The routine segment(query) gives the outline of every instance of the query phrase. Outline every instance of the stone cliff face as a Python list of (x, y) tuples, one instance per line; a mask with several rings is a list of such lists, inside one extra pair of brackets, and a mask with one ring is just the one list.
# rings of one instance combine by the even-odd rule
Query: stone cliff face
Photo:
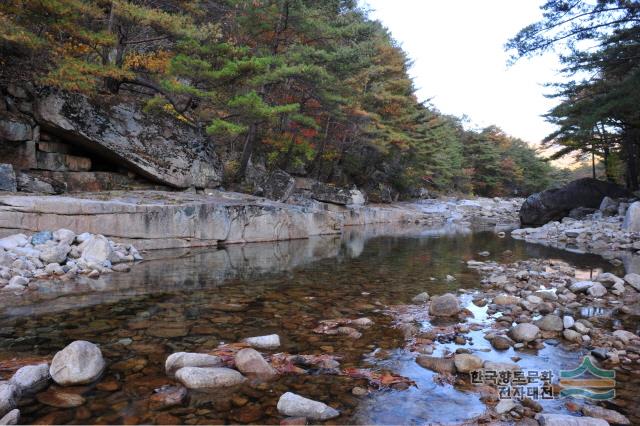
[(153, 181), (177, 188), (200, 187), (217, 187), (220, 182), (219, 162), (207, 140), (198, 130), (177, 120), (154, 117), (144, 113), (134, 104), (120, 103), (113, 105), (100, 105), (91, 102), (83, 95), (52, 92), (43, 94), (36, 102), (34, 110), (35, 119), (43, 129), (85, 149), (102, 155)]
[(212, 143), (202, 131), (178, 120), (145, 113), (140, 104), (123, 98), (112, 101), (108, 99), (93, 100), (81, 95), (43, 89), (25, 89), (13, 85), (0, 90), (5, 96), (0, 96), (0, 152), (3, 157), (0, 162), (11, 165), (13, 170), (2, 174), (0, 180), (9, 183), (1, 186), (6, 190), (48, 193), (126, 189), (133, 187), (202, 188), (215, 188), (221, 181), (221, 167)]

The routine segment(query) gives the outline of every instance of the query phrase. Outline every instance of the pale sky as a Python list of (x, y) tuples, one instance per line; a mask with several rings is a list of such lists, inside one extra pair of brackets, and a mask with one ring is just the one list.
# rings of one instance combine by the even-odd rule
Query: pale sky
[(543, 87), (543, 83), (559, 80), (555, 72), (559, 67), (554, 55), (521, 60), (511, 68), (506, 65), (508, 55), (503, 48), (504, 43), (523, 27), (538, 20), (541, 15), (539, 8), (544, 0), (364, 0), (362, 4), (370, 9), (372, 18), (380, 20), (389, 30), (414, 62), (411, 70), (420, 100), (432, 99), (431, 103), (444, 113), (460, 116), (467, 115), (475, 126), (497, 125), (509, 134), (535, 145), (555, 129), (540, 116), (553, 106), (555, 101), (542, 96), (550, 90)]

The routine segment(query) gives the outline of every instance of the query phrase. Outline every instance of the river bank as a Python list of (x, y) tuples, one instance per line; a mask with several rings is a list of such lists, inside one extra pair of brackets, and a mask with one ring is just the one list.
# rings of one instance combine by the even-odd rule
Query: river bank
[(18, 232), (34, 232), (46, 230), (69, 229), (79, 234), (85, 232), (103, 235), (120, 243), (133, 244), (140, 250), (212, 246), (229, 244), (286, 240), (341, 233), (344, 227), (381, 223), (419, 223), (430, 226), (452, 223), (469, 223), (476, 220), (494, 224), (511, 224), (517, 220), (517, 209), (521, 200), (495, 199), (460, 200), (450, 199), (375, 205), (343, 205), (321, 202), (309, 199), (296, 199), (295, 203), (281, 203), (240, 193), (213, 191), (202, 194), (184, 192), (147, 191), (81, 193), (71, 196), (38, 196), (30, 195), (0, 196), (0, 227), (5, 235)]

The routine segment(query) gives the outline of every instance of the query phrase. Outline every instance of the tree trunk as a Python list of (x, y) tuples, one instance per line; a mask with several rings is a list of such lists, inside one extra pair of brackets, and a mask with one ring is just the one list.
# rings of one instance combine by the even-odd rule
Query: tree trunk
[(637, 145), (634, 141), (632, 130), (627, 130), (624, 135), (622, 141), (626, 157), (626, 185), (629, 190), (634, 191), (638, 189), (638, 181), (637, 158)]
[(250, 126), (246, 136), (241, 157), (239, 169), (237, 175), (238, 182), (245, 176), (248, 165), (252, 155), (255, 142), (255, 135), (257, 126), (256, 122), (250, 125)]
[(324, 153), (326, 147), (326, 143), (328, 138), (328, 134), (330, 123), (330, 118), (328, 115), (326, 123), (324, 135), (320, 145), (319, 149), (314, 158), (312, 162), (312, 166), (311, 168), (312, 172), (316, 179), (318, 179), (322, 168), (322, 157)]

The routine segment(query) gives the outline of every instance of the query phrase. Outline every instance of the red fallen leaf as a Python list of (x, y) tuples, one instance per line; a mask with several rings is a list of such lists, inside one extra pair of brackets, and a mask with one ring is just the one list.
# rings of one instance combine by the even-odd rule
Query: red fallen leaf
[(351, 324), (353, 320), (346, 318), (337, 318), (339, 319), (321, 320), (318, 326), (312, 331), (319, 334), (326, 334), (330, 335), (339, 334), (339, 331), (337, 330), (339, 327)]
[(220, 345), (215, 349), (209, 352), (210, 355), (214, 355), (220, 357), (224, 364), (232, 368), (235, 364), (235, 354), (242, 349), (251, 347), (246, 343), (239, 342), (237, 343), (233, 343)]
[(367, 379), (369, 383), (379, 388), (384, 387), (389, 387), (395, 385), (401, 384), (409, 386), (417, 386), (415, 382), (405, 377), (388, 372), (379, 373), (366, 369), (348, 368), (343, 370), (343, 375), (355, 378), (362, 378)]
[(317, 355), (294, 355), (286, 353), (278, 353), (271, 356), (271, 363), (276, 369), (282, 373), (301, 374), (307, 373), (307, 371), (299, 366), (308, 367), (314, 366), (319, 368), (328, 369), (336, 369), (339, 365), (338, 361), (339, 357), (337, 356), (327, 354)]

